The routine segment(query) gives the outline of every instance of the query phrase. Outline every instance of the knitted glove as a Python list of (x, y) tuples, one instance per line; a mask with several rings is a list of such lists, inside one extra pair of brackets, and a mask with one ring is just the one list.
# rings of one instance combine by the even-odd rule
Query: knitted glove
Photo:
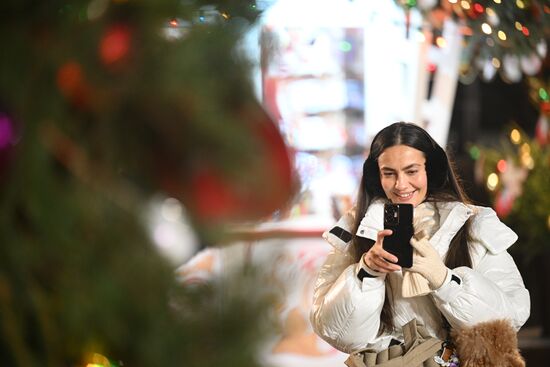
[[(430, 238), (435, 232), (439, 224), (439, 215), (433, 203), (426, 202), (419, 205), (414, 209), (413, 224), (416, 239), (425, 238)], [(406, 298), (418, 296), (422, 296), (428, 294), (432, 291), (429, 285), (428, 280), (418, 273), (412, 272), (404, 268), (403, 270), (402, 296)], [(413, 265), (414, 263), (414, 254), (418, 253), (414, 249), (413, 256)]]
[(425, 237), (419, 240), (412, 238), (411, 240), (411, 244), (414, 248), (416, 250), (413, 255), (413, 266), (408, 270), (422, 275), (428, 281), (429, 285), (432, 290), (440, 288), (443, 284), (446, 278), (448, 269), (443, 262), (438, 253)]

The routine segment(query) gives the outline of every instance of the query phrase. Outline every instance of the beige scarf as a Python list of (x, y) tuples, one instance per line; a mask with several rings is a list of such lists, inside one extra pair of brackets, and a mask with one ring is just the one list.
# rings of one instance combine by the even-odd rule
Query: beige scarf
[[(424, 202), (416, 207), (414, 210), (413, 225), (415, 234), (415, 238), (420, 239), (426, 237), (429, 239), (433, 236), (438, 229), (440, 224), (440, 218), (439, 213), (434, 203), (430, 202)], [(420, 296), (428, 294), (432, 291), (427, 280), (420, 274), (412, 272), (404, 268), (403, 271), (402, 296), (406, 298)], [(413, 256), (416, 251), (414, 249)]]

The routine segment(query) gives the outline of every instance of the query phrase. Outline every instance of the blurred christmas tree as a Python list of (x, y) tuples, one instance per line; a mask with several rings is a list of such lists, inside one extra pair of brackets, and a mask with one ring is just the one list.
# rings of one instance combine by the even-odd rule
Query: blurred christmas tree
[(255, 299), (253, 281), (228, 280), (224, 308), (220, 309), (218, 292), (212, 289), (187, 290), (175, 288), (172, 269), (150, 244), (139, 216), (146, 201), (159, 190), (182, 201), (188, 210), (193, 224), (203, 241), (219, 240), (224, 233), (219, 231), (231, 220), (256, 220), (278, 209), (292, 194), (290, 158), (276, 127), (254, 99), (249, 73), (251, 65), (237, 45), (259, 15), (255, 2), (234, 0), (202, 1), (156, 0), (152, 1), (86, 0), (37, 2), (29, 0), (4, 0), (0, 5), (0, 41), (3, 51), (0, 63), (0, 351), (3, 366), (117, 366), (254, 366), (255, 346), (261, 339), (261, 318), (266, 305), (264, 299)]
[(494, 207), (498, 215), (512, 228), (517, 232), (521, 241), (514, 249), (526, 255), (528, 260), (548, 249), (548, 241), (550, 237), (550, 188), (548, 184), (550, 180), (550, 149), (547, 136), (544, 144), (539, 140), (530, 138), (516, 127), (510, 130), (509, 139), (498, 148), (472, 146), (470, 150), (472, 157), (477, 159), (477, 164), (480, 171), (479, 176), (484, 178), (485, 183), (494, 200)]

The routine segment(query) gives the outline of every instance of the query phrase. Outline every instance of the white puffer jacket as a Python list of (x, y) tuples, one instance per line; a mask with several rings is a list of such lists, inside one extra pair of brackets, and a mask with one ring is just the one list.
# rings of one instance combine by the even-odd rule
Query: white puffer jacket
[[(414, 318), (424, 324), (432, 335), (444, 339), (446, 334), (443, 324), (442, 313), (453, 328), (459, 328), (494, 319), (509, 319), (517, 330), (525, 323), (530, 313), (530, 297), (514, 261), (506, 250), (517, 240), (517, 235), (499, 220), (495, 212), (489, 208), (467, 205), (457, 202), (436, 204), (441, 217), (440, 227), (430, 240), (443, 259), (452, 239), (468, 218), (473, 216), (471, 229), (475, 241), (469, 244), (473, 268), (459, 267), (448, 272), (447, 278), (442, 286), (429, 295), (403, 299), (401, 293), (402, 275), (399, 271), (372, 278), (365, 276), (361, 282), (357, 276), (362, 262), (356, 263), (353, 258), (349, 232), (353, 225), (353, 214), (343, 215), (332, 230), (323, 235), (333, 247), (320, 271), (315, 287), (311, 321), (316, 333), (339, 350), (349, 353), (367, 348), (378, 350), (387, 348), (392, 338), (403, 341), (401, 327)], [(376, 233), (383, 229), (383, 203), (378, 201), (371, 204), (356, 234), (376, 241)], [(379, 335), (380, 316), (386, 293), (386, 286), (393, 299), (395, 332)]]

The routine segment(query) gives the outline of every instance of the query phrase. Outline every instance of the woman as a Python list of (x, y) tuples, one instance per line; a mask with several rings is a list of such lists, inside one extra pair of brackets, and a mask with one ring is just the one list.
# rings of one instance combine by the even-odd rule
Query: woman
[[(425, 325), (430, 335), (446, 340), (448, 326), (458, 329), (495, 319), (508, 319), (517, 331), (526, 321), (530, 312), (530, 298), (515, 264), (507, 250), (517, 239), (516, 234), (500, 221), (492, 209), (469, 204), (444, 150), (421, 128), (413, 124), (400, 122), (384, 128), (374, 138), (369, 155), (364, 164), (357, 205), (351, 212), (343, 216), (333, 228), (323, 234), (333, 247), (320, 271), (315, 288), (311, 319), (315, 332), (339, 350), (351, 353), (367, 348), (378, 351), (403, 340), (402, 327), (413, 319)], [(410, 241), (415, 249), (412, 269), (401, 269), (396, 263), (398, 258), (383, 249), (384, 238), (392, 232), (383, 228), (383, 204), (389, 201), (395, 203), (409, 203), (414, 205), (414, 224), (416, 232), (422, 232), (424, 239)], [(414, 297), (403, 297), (404, 292), (410, 296), (410, 284), (403, 284), (403, 274), (411, 271), (428, 284), (428, 292), (419, 292)]]

